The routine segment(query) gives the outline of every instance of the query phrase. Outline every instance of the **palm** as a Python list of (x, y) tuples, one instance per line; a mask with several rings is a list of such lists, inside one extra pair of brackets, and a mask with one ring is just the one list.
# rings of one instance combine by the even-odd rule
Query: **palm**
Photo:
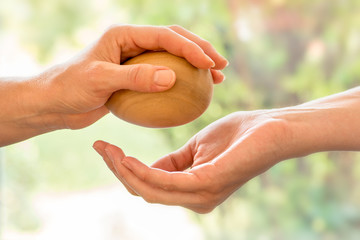
[[(140, 195), (149, 202), (158, 202), (171, 205), (180, 205), (201, 213), (209, 212), (250, 179), (265, 171), (286, 155), (287, 150), (286, 145), (291, 144), (284, 126), (284, 122), (272, 117), (268, 111), (256, 111), (252, 112), (240, 112), (229, 115), (215, 122), (202, 130), (180, 149), (162, 158), (149, 167), (134, 158), (126, 157), (120, 149), (104, 142), (98, 142), (97, 147), (112, 170), (127, 187), (131, 193)], [(116, 160), (112, 163), (104, 154), (105, 147), (112, 152)]]
[[(265, 111), (252, 112), (234, 113), (210, 125), (202, 131), (197, 134), (192, 140), (195, 141), (194, 148), (193, 168), (202, 165), (206, 163), (215, 164), (220, 171), (218, 173), (220, 178), (223, 177), (229, 181), (229, 175), (233, 176), (233, 180), (241, 184), (258, 174), (266, 170), (274, 164), (275, 159), (281, 158), (280, 154), (275, 154), (276, 150), (279, 149), (279, 141), (286, 139), (282, 130), (282, 123), (265, 114)], [(284, 150), (281, 155), (285, 154)]]
[(241, 124), (234, 115), (230, 115), (226, 117), (217, 121), (201, 131), (191, 140), (195, 142), (192, 144), (194, 153), (193, 163), (192, 167), (195, 167), (205, 163), (214, 161), (217, 157), (227, 151), (236, 141), (238, 135), (241, 134), (242, 130), (239, 126)]
[[(191, 139), (184, 147), (154, 163), (152, 167), (160, 168), (169, 171), (182, 171), (190, 167), (194, 170), (205, 164), (219, 164), (223, 162), (227, 155), (232, 154), (239, 150), (239, 145), (242, 145), (244, 141), (254, 143), (263, 141), (261, 139), (266, 138), (267, 131), (262, 130), (263, 121), (259, 121), (256, 111), (255, 113), (244, 112), (244, 113), (239, 112), (237, 113), (231, 114), (213, 123), (202, 130)], [(237, 159), (245, 157), (246, 149), (245, 147), (243, 154), (235, 159)]]

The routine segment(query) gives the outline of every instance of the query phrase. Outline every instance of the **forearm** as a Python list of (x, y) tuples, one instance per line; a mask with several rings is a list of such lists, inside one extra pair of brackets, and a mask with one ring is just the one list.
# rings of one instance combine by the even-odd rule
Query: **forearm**
[(316, 152), (325, 151), (360, 151), (360, 87), (358, 87), (344, 92), (319, 99), (296, 106), (282, 109), (274, 113), (274, 117), (284, 119), (287, 123), (291, 132), (291, 142), (293, 147), (298, 149), (295, 155), (305, 155)]
[(50, 113), (48, 108), (50, 96), (46, 84), (42, 79), (42, 76), (35, 76), (37, 77), (23, 78), (0, 78), (0, 94), (1, 98), (0, 105), (0, 146), (4, 146), (10, 144), (47, 132), (57, 129), (60, 126), (58, 116), (54, 113)]
[(344, 92), (310, 102), (302, 105), (305, 107), (312, 107), (319, 110), (321, 114), (316, 122), (318, 131), (324, 131), (324, 135), (322, 137), (322, 150), (327, 151), (343, 151), (349, 150), (360, 151), (360, 87), (357, 87)]

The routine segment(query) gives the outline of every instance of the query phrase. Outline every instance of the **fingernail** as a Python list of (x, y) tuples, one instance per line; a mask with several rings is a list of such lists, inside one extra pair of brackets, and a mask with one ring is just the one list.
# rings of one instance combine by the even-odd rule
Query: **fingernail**
[(220, 71), (219, 71), (223, 81), (227, 78), (226, 77), (224, 73)]
[(109, 159), (113, 162), (114, 162), (114, 159), (112, 154), (110, 150), (109, 149), (105, 149), (106, 154)]
[(161, 69), (163, 70), (157, 70), (154, 75), (154, 83), (159, 86), (164, 87), (168, 87), (172, 85), (175, 81), (175, 73), (171, 70), (165, 70)]
[(211, 68), (215, 67), (216, 64), (215, 63), (208, 55), (207, 57), (209, 61), (210, 61), (212, 65), (211, 64)]

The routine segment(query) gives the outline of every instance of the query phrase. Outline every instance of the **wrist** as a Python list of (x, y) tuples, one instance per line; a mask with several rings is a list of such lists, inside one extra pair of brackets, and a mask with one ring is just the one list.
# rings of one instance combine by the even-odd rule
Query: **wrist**
[(360, 151), (360, 142), (358, 139), (360, 135), (360, 87), (344, 92), (292, 107), (275, 110), (271, 113), (272, 117), (284, 120), (288, 129), (291, 133), (290, 143), (292, 144), (293, 149), (298, 149), (294, 152), (297, 156), (290, 157), (294, 157), (302, 156), (321, 151)]
[(49, 132), (61, 128), (61, 122), (56, 114), (49, 112), (49, 94), (46, 84), (42, 79), (41, 75), (33, 77), (25, 78), (6, 78), (0, 80), (0, 93), (5, 101), (1, 102), (0, 106), (2, 110), (0, 114), (0, 127), (2, 135), (0, 138), (0, 145), (2, 146), (23, 140), (42, 133)]
[(284, 156), (283, 159), (295, 158), (304, 156), (318, 152), (331, 150), (327, 141), (330, 136), (330, 127), (327, 126), (327, 113), (321, 108), (317, 108), (308, 106), (306, 107), (300, 105), (294, 106), (271, 111), (270, 115), (274, 118), (283, 121), (284, 128), (287, 133), (288, 138), (284, 142), (287, 155)]

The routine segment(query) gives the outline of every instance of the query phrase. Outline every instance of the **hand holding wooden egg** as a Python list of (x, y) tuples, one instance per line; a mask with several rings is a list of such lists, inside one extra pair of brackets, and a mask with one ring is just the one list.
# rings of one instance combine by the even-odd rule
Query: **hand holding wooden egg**
[(146, 127), (161, 128), (179, 126), (190, 122), (196, 119), (206, 110), (210, 103), (213, 91), (213, 82), (210, 70), (206, 69), (198, 69), (185, 60), (184, 58), (178, 57), (167, 52), (147, 52), (133, 58), (124, 63), (125, 65), (146, 63), (155, 65), (168, 67), (174, 71), (176, 75), (176, 82), (172, 88), (164, 92), (148, 93), (138, 92), (130, 90), (121, 90), (114, 93), (108, 101), (106, 105), (111, 112), (118, 117), (128, 122)]

